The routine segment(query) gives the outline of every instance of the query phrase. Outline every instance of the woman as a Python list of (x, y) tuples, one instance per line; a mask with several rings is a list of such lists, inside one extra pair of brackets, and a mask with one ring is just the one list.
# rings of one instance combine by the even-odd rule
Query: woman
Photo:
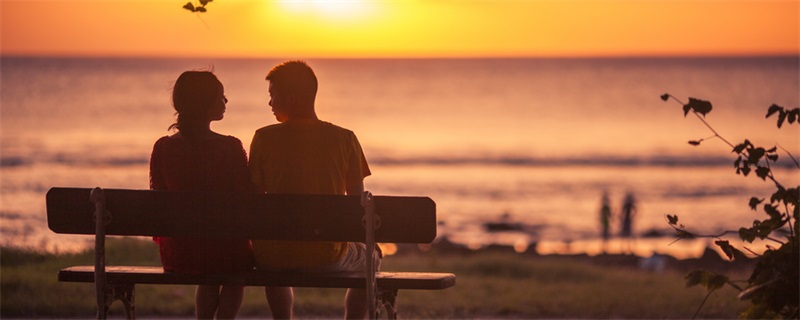
[[(222, 84), (213, 73), (206, 71), (187, 71), (180, 75), (173, 88), (173, 106), (177, 113), (177, 120), (168, 130), (176, 129), (177, 133), (160, 138), (154, 145), (150, 165), (150, 186), (154, 190), (249, 192), (253, 189), (249, 179), (246, 155), (240, 139), (212, 132), (210, 122), (223, 119), (227, 101)], [(249, 240), (193, 237), (154, 237), (160, 248), (161, 258), (165, 271), (189, 274), (221, 274), (248, 270), (253, 267), (252, 248)], [(221, 286), (201, 285), (196, 288), (196, 315), (199, 319), (220, 318), (235, 318), (242, 301), (244, 287), (228, 285)]]

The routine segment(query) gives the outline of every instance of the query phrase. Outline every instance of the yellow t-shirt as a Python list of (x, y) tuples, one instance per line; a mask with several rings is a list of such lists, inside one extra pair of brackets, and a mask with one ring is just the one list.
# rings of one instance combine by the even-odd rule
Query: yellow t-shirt
[[(348, 182), (361, 182), (363, 178), (371, 174), (361, 147), (354, 132), (320, 120), (291, 120), (286, 122), (264, 127), (256, 131), (251, 145), (249, 166), (252, 180), (255, 185), (269, 193), (310, 194), (345, 194)], [(252, 244), (258, 268), (277, 269), (308, 268), (330, 265), (343, 257), (347, 249), (346, 242), (306, 242), (254, 240)]]

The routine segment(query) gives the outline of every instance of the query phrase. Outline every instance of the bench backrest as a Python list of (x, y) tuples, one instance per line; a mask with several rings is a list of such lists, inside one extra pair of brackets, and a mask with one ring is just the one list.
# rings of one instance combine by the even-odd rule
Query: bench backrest
[[(365, 213), (359, 196), (267, 194), (244, 194), (139, 190), (104, 189), (107, 209), (110, 219), (105, 231), (107, 235), (172, 236), (184, 235), (211, 236), (232, 236), (253, 239), (322, 241), (365, 241), (365, 229), (361, 223)], [(428, 197), (374, 196), (375, 211), (381, 222), (375, 234), (376, 242), (411, 243), (431, 243), (436, 235), (436, 224), (435, 203)], [(90, 199), (91, 188), (51, 188), (46, 197), (49, 229), (57, 233), (94, 235), (95, 231), (94, 206)]]

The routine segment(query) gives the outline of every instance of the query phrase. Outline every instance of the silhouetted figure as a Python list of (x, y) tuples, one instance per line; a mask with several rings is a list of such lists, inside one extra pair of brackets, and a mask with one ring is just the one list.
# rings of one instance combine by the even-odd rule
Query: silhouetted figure
[[(250, 152), (250, 169), (252, 181), (260, 191), (271, 193), (361, 195), (364, 190), (363, 179), (371, 173), (359, 142), (352, 131), (320, 120), (315, 113), (315, 100), (317, 89), (317, 79), (313, 71), (304, 61), (290, 61), (278, 65), (269, 72), (266, 78), (269, 82), (270, 105), (276, 118), (280, 123), (267, 126), (257, 130), (252, 141)], [(310, 242), (264, 241), (254, 240), (253, 245), (257, 268), (268, 270), (286, 270), (311, 272), (364, 271), (367, 254), (365, 243), (345, 242)], [(292, 317), (293, 292), (291, 287), (266, 287), (266, 295), (274, 318), (288, 318)], [(366, 289), (362, 288), (350, 288), (346, 293), (345, 318), (364, 318), (367, 313)]]
[[(213, 73), (205, 71), (187, 71), (180, 75), (173, 88), (173, 106), (177, 113), (177, 121), (170, 129), (177, 129), (177, 133), (163, 137), (155, 142), (150, 160), (150, 187), (154, 190), (252, 192), (253, 188), (249, 178), (246, 155), (241, 141), (234, 137), (221, 135), (210, 130), (210, 122), (223, 119), (227, 101), (222, 84)], [(253, 269), (253, 256), (250, 241), (246, 239), (183, 237), (153, 237), (159, 246), (161, 259), (165, 271), (187, 274), (225, 274)], [(243, 299), (243, 287), (235, 285), (201, 285), (196, 288), (196, 315), (199, 319), (224, 318), (235, 318)], [(197, 219), (204, 218), (198, 213)]]
[(601, 201), (600, 216), (600, 221), (603, 243), (603, 252), (606, 252), (606, 248), (607, 242), (610, 236), (610, 225), (612, 217), (612, 212), (609, 199), (608, 193), (604, 191), (602, 195)]
[(633, 235), (632, 224), (633, 224), (633, 220), (636, 214), (636, 205), (634, 197), (632, 193), (628, 192), (625, 196), (621, 209), (621, 223), (620, 236), (625, 239), (627, 247), (627, 251), (630, 252), (631, 250), (631, 239)]

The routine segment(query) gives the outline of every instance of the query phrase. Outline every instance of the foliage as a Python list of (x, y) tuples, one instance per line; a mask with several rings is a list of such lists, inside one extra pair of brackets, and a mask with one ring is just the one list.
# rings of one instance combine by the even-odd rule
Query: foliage
[(199, 0), (199, 4), (195, 5), (191, 1), (186, 3), (183, 7), (183, 8), (188, 10), (192, 12), (207, 12), (207, 9), (205, 8), (207, 4), (213, 1), (214, 0)]
[[(450, 253), (435, 248), (427, 252), (404, 250), (383, 260), (382, 269), (387, 271), (450, 272), (457, 274), (457, 286), (444, 290), (402, 290), (398, 296), (399, 318), (410, 319), (643, 319), (684, 319), (687, 312), (694, 312), (693, 302), (701, 300), (705, 294), (699, 290), (691, 292), (684, 291), (680, 273), (666, 270), (662, 273), (636, 271), (634, 260), (630, 265), (599, 263), (592, 262), (594, 258), (583, 256), (545, 256), (515, 253), (511, 250), (482, 250), (466, 253)], [(66, 319), (83, 319), (95, 316), (94, 284), (59, 282), (56, 274), (59, 269), (74, 265), (92, 265), (93, 250), (73, 254), (33, 253), (3, 246), (0, 250), (0, 281), (0, 319)], [(194, 286), (156, 285), (136, 285), (136, 311), (139, 318), (162, 319), (188, 319), (194, 317)], [(295, 292), (295, 314), (298, 318), (333, 319), (342, 316), (344, 290), (331, 288), (298, 288)], [(150, 239), (108, 237), (107, 248), (109, 263), (131, 265), (160, 265), (157, 246)], [(732, 290), (723, 290), (703, 308), (699, 318), (724, 319), (735, 317), (735, 311), (747, 307)], [(262, 287), (247, 287), (239, 318), (265, 319), (271, 317)], [(117, 318), (124, 316), (121, 302), (112, 303), (110, 316)]]
[[(676, 231), (679, 239), (698, 237), (716, 238), (715, 244), (732, 260), (745, 258), (745, 253), (720, 237), (732, 233), (737, 234), (740, 239), (750, 244), (757, 239), (773, 242), (778, 246), (767, 245), (763, 254), (759, 255), (757, 263), (744, 288), (738, 285), (727, 276), (702, 270), (693, 271), (685, 277), (687, 287), (699, 285), (707, 289), (708, 294), (701, 304), (700, 309), (711, 294), (727, 284), (740, 291), (739, 299), (751, 301), (749, 307), (739, 315), (743, 318), (787, 318), (798, 319), (799, 281), (798, 274), (800, 266), (798, 217), (800, 213), (798, 202), (800, 198), (800, 186), (789, 188), (783, 186), (774, 175), (772, 168), (778, 159), (778, 145), (769, 149), (757, 146), (748, 140), (736, 145), (731, 144), (716, 132), (703, 118), (712, 110), (712, 103), (691, 97), (686, 105), (670, 94), (665, 94), (660, 97), (665, 101), (672, 99), (683, 105), (684, 117), (692, 111), (715, 135), (703, 139), (688, 141), (692, 145), (698, 145), (706, 139), (717, 138), (729, 145), (737, 156), (734, 165), (736, 174), (747, 176), (753, 171), (759, 179), (772, 182), (775, 186), (775, 192), (768, 198), (751, 197), (748, 205), (754, 211), (761, 207), (769, 218), (764, 220), (754, 220), (752, 226), (743, 227), (736, 231), (728, 231), (715, 235), (701, 235), (691, 232), (684, 225), (679, 224), (677, 215), (667, 215), (668, 222)], [(766, 118), (778, 114), (777, 125), (779, 129), (784, 122), (800, 124), (800, 109), (796, 108), (789, 110), (774, 104), (768, 108)], [(799, 170), (800, 165), (789, 152), (784, 149)], [(778, 239), (781, 233), (786, 239)]]

